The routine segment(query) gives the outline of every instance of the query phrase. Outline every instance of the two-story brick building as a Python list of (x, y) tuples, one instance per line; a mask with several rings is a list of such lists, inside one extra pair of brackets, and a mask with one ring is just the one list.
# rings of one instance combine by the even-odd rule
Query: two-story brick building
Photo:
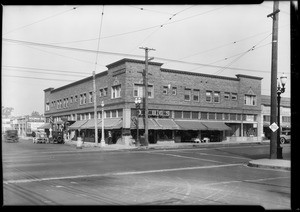
[[(261, 140), (262, 129), (261, 118), (261, 77), (238, 74), (235, 78), (161, 68), (162, 63), (154, 62), (149, 62), (148, 72), (149, 142), (153, 143), (163, 139), (170, 139), (179, 142), (189, 141), (197, 137), (201, 138), (208, 137), (212, 141), (220, 141), (241, 139), (246, 140)], [(135, 98), (139, 97), (143, 98), (144, 88), (143, 71), (145, 67), (145, 61), (124, 58), (107, 66), (108, 70), (95, 75), (96, 87), (98, 128), (101, 129), (101, 102), (104, 101), (104, 129), (113, 131), (114, 143), (119, 137), (126, 143), (126, 137), (136, 135), (136, 114)], [(48, 122), (51, 115), (55, 121), (59, 121), (63, 117), (77, 122), (70, 126), (70, 130), (84, 130), (87, 140), (93, 141), (94, 115), (93, 92), (93, 77), (91, 76), (55, 89), (51, 88), (45, 89), (45, 116)], [(143, 119), (139, 118), (139, 126), (142, 135), (144, 130)]]

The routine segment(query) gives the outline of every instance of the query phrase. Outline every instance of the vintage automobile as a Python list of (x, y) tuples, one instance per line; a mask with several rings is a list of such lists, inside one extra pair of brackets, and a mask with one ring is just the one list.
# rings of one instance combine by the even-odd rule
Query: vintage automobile
[(291, 131), (289, 130), (285, 130), (281, 132), (280, 139), (280, 143), (283, 144), (287, 142), (290, 142), (291, 140)]
[(6, 130), (4, 135), (3, 138), (5, 142), (17, 142), (19, 141), (18, 132), (17, 130)]
[(33, 139), (33, 143), (48, 143), (49, 141), (45, 132), (36, 132), (35, 137)]
[(51, 143), (64, 144), (64, 140), (63, 133), (62, 131), (52, 131), (52, 136), (53, 137), (49, 138), (49, 143)]

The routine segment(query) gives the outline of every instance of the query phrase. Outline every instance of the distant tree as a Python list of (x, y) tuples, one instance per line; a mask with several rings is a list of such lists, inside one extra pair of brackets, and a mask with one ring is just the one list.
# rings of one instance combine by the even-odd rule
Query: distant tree
[(15, 108), (10, 107), (6, 107), (2, 106), (2, 117), (6, 118), (10, 117), (12, 112), (14, 109)]
[(38, 113), (40, 112), (34, 111), (31, 113), (31, 116), (35, 117), (39, 117), (42, 116)]

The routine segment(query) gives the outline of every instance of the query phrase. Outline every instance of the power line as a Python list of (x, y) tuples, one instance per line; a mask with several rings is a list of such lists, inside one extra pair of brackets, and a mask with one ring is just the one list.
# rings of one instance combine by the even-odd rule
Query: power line
[[(105, 39), (114, 37), (121, 36), (125, 35), (139, 32), (155, 28), (163, 26), (160, 24), (158, 25), (157, 25), (141, 29), (136, 30), (123, 33), (121, 33), (113, 35), (103, 37), (100, 39)], [(179, 20), (164, 24), (165, 25), (167, 25), (175, 23), (186, 20), (192, 18), (196, 17), (197, 16), (205, 14), (216, 10), (221, 9), (227, 6), (226, 4), (225, 6), (218, 8), (217, 8), (204, 12), (191, 16)], [(84, 42), (89, 41), (96, 40), (99, 38), (94, 38), (90, 39), (78, 40), (74, 41), (64, 42), (48, 43), (51, 44), (60, 44), (73, 43)]]
[(172, 15), (172, 13), (165, 12), (149, 9), (148, 9), (141, 7), (130, 5), (127, 6), (131, 7), (136, 8), (143, 11), (147, 11), (159, 13), (163, 14)]
[[(18, 43), (18, 44), (26, 47), (29, 48), (43, 52), (47, 52), (45, 53), (56, 55), (67, 58), (81, 62), (87, 63), (90, 64), (94, 64), (93, 62), (80, 59), (64, 55), (52, 52), (51, 52), (37, 48), (35, 48), (31, 46), (25, 45), (27, 44)], [(107, 67), (105, 65), (97, 64), (98, 65), (103, 67)]]
[(130, 52), (134, 51), (137, 47), (141, 46), (142, 42), (143, 43), (154, 34), (158, 31), (168, 22), (176, 15), (179, 15), (177, 14), (184, 12), (182, 11), (186, 11), (186, 10), (191, 8), (195, 6), (194, 4), (193, 6), (191, 6), (182, 10), (179, 11), (173, 14), (172, 15), (172, 16), (167, 19), (169, 20), (164, 21), (164, 23), (160, 25), (158, 29), (157, 29), (151, 33), (137, 45), (133, 48), (134, 49), (130, 51)]
[[(68, 50), (73, 51), (78, 51), (90, 53), (94, 53), (97, 51), (86, 49), (77, 48), (71, 47), (66, 47), (53, 45), (40, 43), (31, 42), (18, 40), (9, 39), (3, 38), (3, 41), (11, 42), (16, 43), (20, 43), (30, 45), (34, 45), (51, 48)], [(164, 61), (173, 62), (179, 63), (192, 65), (209, 67), (216, 68), (224, 68), (224, 66), (220, 66), (205, 64), (193, 62), (189, 62), (172, 59), (163, 58), (159, 57), (155, 57), (156, 59)], [(122, 53), (110, 52), (102, 51), (98, 51), (98, 53), (111, 55), (120, 56), (125, 57), (123, 56), (129, 57), (144, 58), (143, 56), (130, 54)], [(236, 70), (253, 71), (257, 71), (252, 69), (238, 68), (228, 67), (228, 69)]]
[(80, 77), (84, 77), (81, 75), (74, 75), (74, 74), (72, 75), (68, 74), (54, 73), (45, 73), (37, 71), (20, 70), (11, 70), (8, 68), (4, 68), (11, 71), (18, 71), (22, 72), (37, 73), (42, 74), (57, 75), (65, 76)]
[[(60, 70), (48, 69), (36, 68), (32, 67), (18, 66), (3, 65), (1, 66), (5, 68), (20, 69), (36, 70), (38, 71), (54, 72), (62, 72), (66, 73), (75, 74), (87, 75), (87, 73), (82, 72), (68, 71)], [(43, 72), (39, 72), (41, 73)]]
[(56, 81), (63, 81), (74, 82), (74, 80), (70, 80), (58, 79), (45, 78), (31, 77), (20, 76), (12, 75), (1, 75), (5, 77), (20, 78), (34, 79), (41, 80)]
[(73, 7), (72, 9), (69, 9), (65, 11), (63, 11), (54, 15), (50, 16), (34, 22), (20, 27), (16, 28), (5, 33), (2, 35), (5, 35), (12, 32), (19, 30), (24, 28), (35, 24), (46, 20), (52, 18), (63, 14), (73, 10), (77, 9), (77, 7)]
[(222, 72), (235, 62), (238, 61), (238, 60), (249, 52), (254, 50), (256, 46), (262, 42), (266, 39), (271, 35), (273, 34), (271, 32), (270, 34), (261, 40), (256, 44), (253, 46), (248, 50), (241, 55), (237, 58), (228, 64), (228, 65), (214, 73), (215, 74), (220, 74)]
[(96, 56), (95, 60), (95, 64), (94, 71), (96, 71), (97, 64), (98, 60), (98, 54), (99, 50), (100, 42), (101, 33), (103, 20), (104, 10), (104, 5), (103, 5), (101, 17), (100, 27), (99, 31), (98, 42)]

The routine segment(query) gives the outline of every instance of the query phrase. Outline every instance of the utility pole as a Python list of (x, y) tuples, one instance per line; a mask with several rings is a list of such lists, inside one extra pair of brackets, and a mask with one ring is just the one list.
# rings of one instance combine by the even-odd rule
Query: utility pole
[(145, 68), (144, 81), (145, 87), (144, 92), (144, 96), (145, 102), (144, 100), (145, 106), (145, 125), (144, 123), (145, 129), (145, 135), (144, 133), (145, 141), (145, 146), (147, 146), (149, 145), (148, 134), (148, 61), (152, 60), (153, 58), (148, 59), (148, 51), (150, 50), (154, 50), (155, 52), (155, 49), (150, 49), (147, 47), (140, 47), (140, 49), (144, 49), (145, 51)]
[(95, 71), (93, 71), (93, 91), (94, 107), (94, 117), (95, 133), (95, 142), (97, 146), (98, 144), (98, 133), (97, 118), (97, 107), (96, 94), (96, 90), (95, 75)]
[[(278, 1), (274, 1), (273, 11), (271, 14), (267, 15), (267, 17), (271, 17), (273, 19), (272, 40), (272, 55), (271, 76), (271, 115), (270, 124), (275, 123), (276, 123), (277, 107), (277, 61), (278, 33), (278, 29), (279, 9), (279, 3)], [(276, 155), (277, 149), (277, 134), (276, 130), (274, 133), (272, 130), (271, 134), (270, 145), (270, 159), (276, 159), (277, 157), (277, 153)]]

